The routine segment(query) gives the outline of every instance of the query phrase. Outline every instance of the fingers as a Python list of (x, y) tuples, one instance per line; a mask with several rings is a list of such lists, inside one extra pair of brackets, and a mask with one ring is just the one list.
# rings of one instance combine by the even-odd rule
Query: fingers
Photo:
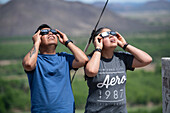
[(116, 32), (118, 40), (118, 44), (121, 48), (122, 47), (126, 44), (126, 40), (117, 32)]
[(62, 35), (65, 34), (60, 31), (61, 30), (55, 29), (55, 30), (59, 33), (58, 34)]
[(39, 31), (32, 36), (35, 37), (42, 36), (40, 34), (40, 30), (37, 30)]
[(98, 36), (95, 37), (95, 42), (97, 43), (101, 43), (102, 39), (102, 37)]
[(122, 37), (116, 30), (115, 32), (117, 35), (117, 37), (118, 39)]
[(60, 42), (62, 42), (63, 41), (64, 33), (63, 34), (60, 30), (56, 29), (55, 29), (57, 32), (56, 36), (58, 37)]
[(98, 36), (95, 37), (94, 46), (97, 48), (101, 48), (102, 50), (103, 46), (103, 38), (102, 37), (98, 35)]
[(42, 35), (40, 35), (40, 29), (38, 32), (34, 34), (32, 38), (33, 42), (34, 43), (39, 42), (40, 44)]
[(57, 29), (55, 29), (57, 32), (56, 36), (59, 38), (61, 38), (62, 32)]
[(102, 40), (103, 38), (100, 36), (98, 36), (98, 39)]
[(33, 35), (33, 37), (37, 37), (38, 38), (42, 36), (40, 33), (41, 31), (39, 29), (37, 33)]
[(118, 40), (122, 41), (126, 41), (125, 40), (121, 34), (120, 34), (116, 31), (117, 36)]
[(58, 32), (56, 36), (58, 37), (60, 42), (63, 44), (65, 44), (65, 43), (68, 39), (66, 35), (62, 32), (60, 30), (56, 29), (57, 33)]
[(37, 34), (41, 34), (39, 33), (42, 31), (38, 30)]
[(37, 33), (40, 37), (42, 37), (40, 29)]

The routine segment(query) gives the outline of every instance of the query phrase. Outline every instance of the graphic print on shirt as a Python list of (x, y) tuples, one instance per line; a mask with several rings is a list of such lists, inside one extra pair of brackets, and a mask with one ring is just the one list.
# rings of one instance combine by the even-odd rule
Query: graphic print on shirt
[(97, 101), (102, 103), (105, 102), (110, 103), (114, 103), (115, 105), (119, 105), (123, 104), (126, 100), (125, 93), (125, 88), (126, 78), (125, 71), (118, 71), (114, 69), (100, 69), (98, 75), (99, 76), (103, 78), (102, 81), (101, 81), (97, 83), (98, 93), (98, 97)]

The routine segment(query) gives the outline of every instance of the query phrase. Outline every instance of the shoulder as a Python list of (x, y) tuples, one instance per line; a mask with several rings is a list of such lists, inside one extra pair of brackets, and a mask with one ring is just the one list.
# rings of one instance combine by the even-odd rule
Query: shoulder
[(57, 53), (59, 58), (63, 59), (67, 59), (66, 60), (71, 62), (75, 59), (74, 55), (64, 52), (60, 52), (62, 53)]
[(73, 55), (66, 52), (61, 52), (59, 53), (55, 53), (59, 56), (66, 56)]
[(125, 61), (129, 60), (133, 60), (134, 56), (128, 52), (120, 51), (116, 52), (114, 52), (114, 54), (117, 58), (122, 60)]
[(114, 55), (117, 56), (128, 56), (131, 55), (129, 56), (133, 55), (128, 52), (120, 51), (117, 52), (114, 52)]

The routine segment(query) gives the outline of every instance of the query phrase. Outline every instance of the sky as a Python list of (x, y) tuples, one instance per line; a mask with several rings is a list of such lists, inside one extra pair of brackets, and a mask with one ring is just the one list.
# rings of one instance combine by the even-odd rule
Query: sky
[(0, 0), (1, 5), (2, 4), (8, 2), (10, 0)]
[[(157, 1), (155, 0), (109, 0), (109, 2), (115, 2), (120, 3), (133, 2), (138, 3), (152, 1)], [(69, 1), (79, 1), (87, 3), (92, 3), (98, 1), (107, 1), (105, 0), (66, 0)]]
[[(109, 2), (115, 2), (120, 3), (133, 2), (138, 3), (150, 1), (157, 1), (155, 0), (109, 0)], [(78, 1), (86, 3), (92, 3), (98, 1), (107, 1), (105, 0), (66, 0), (69, 1)], [(10, 0), (0, 0), (1, 5), (2, 4), (7, 2)]]

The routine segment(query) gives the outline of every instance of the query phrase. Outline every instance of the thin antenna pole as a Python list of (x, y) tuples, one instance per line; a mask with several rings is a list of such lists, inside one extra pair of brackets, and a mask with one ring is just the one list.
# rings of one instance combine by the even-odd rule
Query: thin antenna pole
[(88, 42), (87, 43), (85, 47), (84, 52), (86, 52), (90, 44), (96, 30), (99, 23), (104, 12), (109, 0), (107, 0), (102, 11), (98, 20), (96, 24), (94, 29), (93, 30), (91, 34), (91, 37), (90, 37)]
[[(94, 36), (94, 34), (100, 21), (103, 14), (107, 5), (109, 0), (107, 0), (102, 11), (96, 24), (94, 29), (93, 30), (91, 34), (91, 36), (88, 41), (84, 49), (84, 52), (86, 52), (90, 44), (92, 39)], [(71, 85), (73, 81), (76, 73), (78, 69), (74, 72), (73, 76), (71, 80)]]

